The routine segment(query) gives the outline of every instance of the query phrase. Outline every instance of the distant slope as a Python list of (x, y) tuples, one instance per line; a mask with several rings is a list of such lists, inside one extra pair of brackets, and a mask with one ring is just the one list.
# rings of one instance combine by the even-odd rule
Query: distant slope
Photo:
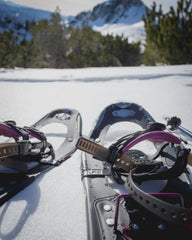
[(26, 7), (21, 5), (15, 4), (9, 1), (0, 0), (0, 17), (1, 21), (8, 19), (12, 22), (16, 23), (25, 24), (26, 21), (37, 21), (41, 19), (49, 19), (51, 14), (51, 12), (35, 9)]
[[(29, 40), (31, 36), (27, 28), (27, 23), (30, 22), (34, 21), (36, 22), (43, 19), (50, 19), (53, 12), (46, 11), (32, 8), (13, 3), (9, 1), (0, 0), (0, 32), (2, 32), (5, 30), (13, 29), (16, 34), (18, 35), (19, 39), (19, 41), (23, 39), (24, 38), (27, 40)], [(64, 21), (66, 17), (65, 16), (61, 16)], [(67, 17), (69, 20), (70, 18), (71, 17)]]
[(104, 35), (111, 34), (109, 35), (117, 36), (115, 35), (127, 37), (129, 42), (131, 43), (140, 41), (142, 44), (143, 45), (145, 41), (146, 35), (144, 27), (144, 22), (142, 21), (139, 22), (134, 24), (125, 24), (121, 23), (111, 24), (106, 24), (103, 26), (93, 26), (93, 30), (100, 32)]
[(130, 24), (128, 25), (134, 24), (141, 21), (142, 20), (142, 16), (145, 12), (146, 6), (141, 0), (111, 0), (95, 6), (92, 11), (84, 12), (83, 12), (79, 14), (71, 21), (71, 25), (78, 27), (84, 27), (91, 26), (89, 27), (98, 26), (102, 26), (106, 24)]
[(16, 4), (13, 3), (9, 1), (6, 1), (0, 0), (0, 32), (2, 32), (5, 30), (13, 29), (16, 34), (18, 35), (19, 39), (19, 41), (23, 39), (24, 38), (27, 40), (31, 39), (30, 38), (30, 34), (27, 29), (27, 22), (36, 21), (38, 21), (42, 19), (49, 19), (51, 16), (51, 12), (36, 9), (30, 8)]
[(85, 27), (90, 27), (97, 31), (99, 31), (103, 34), (123, 35), (126, 37), (128, 37), (130, 42), (137, 41), (144, 41), (145, 37), (144, 25), (142, 19), (143, 14), (144, 14), (147, 7), (141, 0), (110, 0), (95, 6), (92, 11), (84, 12), (80, 13), (69, 22), (71, 26), (80, 28)]

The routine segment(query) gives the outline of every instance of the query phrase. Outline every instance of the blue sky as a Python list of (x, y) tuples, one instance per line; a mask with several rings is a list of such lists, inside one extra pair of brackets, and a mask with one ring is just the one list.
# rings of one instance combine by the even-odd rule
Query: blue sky
[[(89, 10), (99, 3), (105, 2), (107, 0), (8, 0), (10, 1), (19, 4), (35, 8), (52, 11), (56, 11), (55, 10), (58, 5), (61, 10), (61, 14), (66, 15), (75, 15), (83, 11)], [(143, 0), (143, 1), (147, 6), (151, 6), (152, 2), (157, 2), (158, 4), (161, 3), (165, 11), (168, 10), (171, 5), (175, 6), (177, 1), (178, 0)]]

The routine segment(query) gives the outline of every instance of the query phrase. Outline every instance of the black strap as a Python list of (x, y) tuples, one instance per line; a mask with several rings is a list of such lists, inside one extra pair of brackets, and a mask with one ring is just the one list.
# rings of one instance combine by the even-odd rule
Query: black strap
[[(175, 162), (171, 168), (166, 168), (164, 167), (163, 171), (158, 171), (150, 173), (138, 173), (140, 174), (135, 173), (133, 176), (134, 181), (158, 180), (169, 179), (173, 179), (178, 177), (185, 171), (188, 160), (189, 150), (187, 149), (183, 149), (178, 152), (177, 157)], [(162, 153), (161, 152), (161, 156), (168, 157), (168, 158), (171, 156), (168, 156), (169, 154), (165, 152), (164, 154)]]
[[(54, 152), (53, 148), (51, 144), (47, 142), (47, 140), (44, 134), (38, 130), (34, 128), (30, 127), (26, 127), (22, 128), (21, 127), (17, 127), (15, 123), (11, 121), (9, 121), (4, 123), (18, 133), (19, 138), (12, 137), (13, 139), (14, 138), (16, 142), (14, 143), (4, 143), (0, 144), (0, 165), (6, 167), (24, 172), (28, 171), (28, 167), (26, 162), (31, 161), (40, 161), (51, 155), (52, 156), (54, 156)], [(37, 141), (30, 141), (29, 137), (30, 135), (37, 139)], [(11, 133), (7, 135), (11, 138)]]
[(141, 205), (161, 218), (169, 222), (180, 225), (185, 226), (189, 226), (192, 222), (192, 210), (191, 210), (187, 208), (179, 207), (166, 202), (154, 197), (138, 188), (132, 179), (135, 169), (132, 169), (129, 174), (129, 175), (125, 184), (126, 189), (133, 199), (139, 203)]

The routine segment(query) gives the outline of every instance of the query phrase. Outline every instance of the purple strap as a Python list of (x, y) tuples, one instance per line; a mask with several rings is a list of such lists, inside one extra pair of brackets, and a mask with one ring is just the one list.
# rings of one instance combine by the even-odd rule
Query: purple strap
[(176, 144), (180, 144), (181, 142), (181, 140), (175, 136), (167, 132), (159, 131), (152, 131), (154, 132), (149, 132), (142, 135), (138, 137), (132, 141), (126, 146), (123, 148), (122, 153), (123, 154), (129, 150), (132, 147), (138, 143), (145, 140), (148, 140), (154, 143), (159, 143), (168, 142)]
[(0, 136), (2, 136), (14, 138), (19, 138), (20, 136), (20, 134), (14, 129), (7, 125), (3, 123), (0, 123)]
[[(8, 125), (3, 123), (0, 123), (0, 136), (3, 136), (11, 138), (18, 138), (22, 136), (15, 130), (15, 129)], [(36, 134), (32, 131), (28, 130), (24, 130), (28, 133), (27, 134), (40, 140), (42, 140), (41, 137)]]
[(33, 137), (39, 139), (37, 140), (42, 140), (42, 138), (38, 135), (33, 132), (34, 131), (27, 130), (26, 131), (28, 134), (29, 135)]

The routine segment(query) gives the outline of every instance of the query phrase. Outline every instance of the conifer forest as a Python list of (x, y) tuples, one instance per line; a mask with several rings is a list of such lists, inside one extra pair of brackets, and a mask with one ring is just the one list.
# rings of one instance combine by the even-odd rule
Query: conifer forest
[(52, 15), (50, 19), (41, 20), (37, 22), (25, 22), (25, 29), (30, 35), (30, 41), (24, 38), (20, 40), (13, 29), (5, 30), (0, 33), (0, 68), (7, 68), (21, 67), (26, 68), (72, 68), (118, 66), (137, 66), (142, 64), (149, 65), (155, 65), (159, 63), (171, 65), (176, 64), (192, 64), (192, 0), (178, 0), (177, 9), (172, 8), (165, 14), (162, 10), (162, 6), (157, 6), (154, 2), (151, 9), (147, 9), (143, 18), (146, 36), (144, 51), (141, 51), (141, 42), (129, 43), (128, 38), (123, 36), (104, 35), (89, 28), (74, 28), (63, 23), (60, 13), (58, 8)]

